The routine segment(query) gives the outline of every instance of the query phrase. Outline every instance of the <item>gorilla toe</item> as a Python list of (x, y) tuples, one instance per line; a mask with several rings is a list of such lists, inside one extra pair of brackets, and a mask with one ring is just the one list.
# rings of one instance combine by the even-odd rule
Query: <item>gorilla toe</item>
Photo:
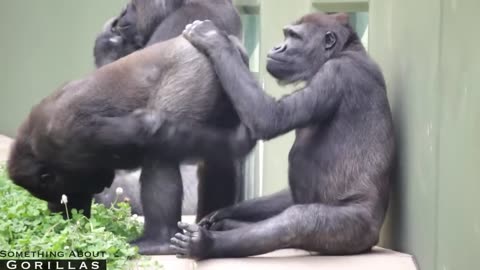
[(178, 222), (178, 227), (183, 230), (183, 233), (178, 233), (171, 239), (171, 243), (170, 247), (173, 251), (177, 253), (177, 256), (181, 258), (185, 257), (190, 258), (197, 260), (201, 260), (210, 257), (210, 250), (213, 244), (213, 240), (212, 233), (204, 228), (194, 224), (189, 224)]

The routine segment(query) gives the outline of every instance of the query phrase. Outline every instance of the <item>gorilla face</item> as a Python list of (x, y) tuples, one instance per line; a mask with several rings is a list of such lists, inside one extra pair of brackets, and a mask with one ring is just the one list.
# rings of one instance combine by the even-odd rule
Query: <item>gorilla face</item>
[(102, 32), (96, 38), (94, 50), (95, 63), (97, 68), (106, 65), (135, 51), (143, 48), (145, 41), (143, 37), (138, 32), (136, 26), (136, 11), (133, 5), (129, 4), (124, 10), (119, 17), (111, 19), (106, 23)]
[(329, 26), (321, 27), (308, 23), (300, 23), (292, 25), (286, 26), (283, 30), (285, 38), (284, 42), (274, 48), (269, 52), (267, 62), (267, 69), (270, 74), (278, 80), (287, 84), (299, 81), (308, 81), (314, 76), (322, 65), (329, 59), (336, 44), (336, 36), (334, 32), (329, 30)]
[(303, 49), (305, 46), (305, 37), (301, 26), (288, 26), (283, 29), (283, 31), (285, 38), (284, 42), (276, 46), (269, 52), (267, 62), (267, 69), (272, 76), (282, 81), (291, 81), (294, 75), (302, 73), (306, 68), (307, 56)]
[(83, 210), (86, 216), (90, 214), (90, 206), (93, 194), (102, 192), (104, 188), (112, 184), (114, 177), (114, 170), (95, 169), (75, 170), (70, 171), (65, 169), (59, 170), (55, 165), (39, 160), (34, 153), (29, 143), (19, 138), (13, 146), (12, 153), (14, 153), (10, 158), (7, 168), (9, 176), (13, 182), (29, 191), (32, 195), (49, 203), (49, 209), (56, 212), (61, 210), (65, 215), (65, 206), (61, 204), (62, 195), (68, 196), (68, 208), (71, 209)]
[(111, 31), (116, 34), (117, 34), (130, 43), (138, 45), (139, 48), (143, 47), (143, 42), (140, 37), (136, 27), (137, 19), (137, 14), (135, 6), (130, 3), (126, 7), (118, 18), (113, 22), (111, 26)]

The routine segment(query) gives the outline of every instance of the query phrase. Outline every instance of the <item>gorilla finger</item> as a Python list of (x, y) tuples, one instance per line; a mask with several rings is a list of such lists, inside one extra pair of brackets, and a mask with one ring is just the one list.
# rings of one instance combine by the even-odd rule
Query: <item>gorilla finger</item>
[(193, 26), (192, 24), (187, 24), (189, 25), (186, 25), (184, 30), (183, 33), (186, 34), (184, 33), (189, 33), (191, 30)]
[(198, 223), (198, 227), (199, 226), (208, 230), (209, 230), (212, 224), (209, 220), (202, 220)]
[(176, 253), (176, 258), (181, 259), (188, 259), (188, 256), (187, 255), (177, 254)]
[(187, 243), (176, 238), (171, 238), (170, 241), (171, 244), (180, 248), (187, 248), (188, 246), (188, 244)]
[(190, 241), (190, 237), (189, 237), (185, 235), (180, 233), (176, 233), (174, 237), (182, 241), (186, 242)]
[(174, 245), (170, 245), (170, 248), (175, 252), (173, 253), (179, 254), (176, 256), (180, 255), (185, 256), (187, 255), (187, 250), (183, 248), (178, 247)]

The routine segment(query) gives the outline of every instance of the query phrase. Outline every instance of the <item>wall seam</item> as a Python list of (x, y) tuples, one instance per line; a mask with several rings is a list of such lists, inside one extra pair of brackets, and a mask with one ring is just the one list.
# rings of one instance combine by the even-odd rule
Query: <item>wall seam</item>
[(441, 122), (441, 115), (443, 103), (443, 90), (442, 85), (440, 81), (442, 77), (442, 67), (443, 61), (442, 57), (443, 53), (443, 47), (442, 40), (443, 42), (444, 10), (444, 2), (445, 1), (441, 0), (439, 5), (440, 11), (439, 17), (438, 38), (438, 53), (437, 57), (438, 59), (438, 63), (436, 71), (436, 75), (437, 79), (435, 84), (439, 95), (439, 101), (435, 108), (435, 114), (437, 125), (437, 130), (436, 143), (435, 141), (437, 152), (436, 150), (435, 165), (435, 178), (436, 182), (435, 189), (435, 209), (434, 218), (436, 223), (434, 235), (434, 269), (439, 269), (439, 264), (438, 260), (439, 254), (439, 242), (440, 210), (439, 204), (440, 202), (440, 176), (439, 171), (441, 148)]

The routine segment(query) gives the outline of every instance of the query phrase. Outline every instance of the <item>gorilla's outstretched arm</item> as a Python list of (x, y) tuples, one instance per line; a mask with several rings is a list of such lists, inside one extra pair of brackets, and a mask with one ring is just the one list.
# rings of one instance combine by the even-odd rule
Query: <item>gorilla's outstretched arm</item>
[(246, 156), (255, 145), (255, 140), (253, 140), (246, 126), (241, 124), (235, 129), (210, 127), (193, 123), (175, 123), (157, 114), (145, 111), (138, 111), (126, 116), (120, 117), (99, 117), (96, 121), (96, 128), (94, 133), (89, 134), (90, 143), (110, 147), (114, 150), (117, 147), (121, 149), (128, 145), (141, 148), (169, 159), (182, 160), (188, 159), (203, 158), (218, 160), (227, 156), (240, 158)]
[(336, 68), (335, 64), (323, 66), (323, 72), (314, 77), (307, 87), (277, 100), (264, 92), (253, 75), (244, 64), (236, 47), (211, 21), (192, 23), (184, 32), (184, 36), (196, 46), (208, 54), (214, 65), (215, 69), (224, 89), (230, 98), (243, 123), (249, 127), (255, 139), (271, 139), (294, 129), (316, 121), (320, 122), (324, 119), (328, 118), (337, 107), (341, 97), (341, 92), (336, 86), (337, 82), (333, 81), (338, 77), (331, 76)]
[[(206, 52), (214, 64), (218, 76), (244, 124), (249, 127), (255, 138), (270, 138), (296, 128), (296, 140), (289, 154), (289, 183), (292, 201), (283, 199), (285, 209), (270, 217), (274, 205), (278, 205), (279, 197), (264, 198), (243, 203), (256, 211), (239, 211), (241, 205), (219, 211), (206, 221), (213, 224), (213, 228), (235, 228), (227, 231), (217, 232), (198, 225), (179, 224), (179, 228), (185, 232), (176, 234), (171, 240), (172, 246), (179, 255), (197, 259), (217, 257), (238, 257), (256, 255), (284, 248), (300, 248), (325, 254), (340, 255), (355, 254), (369, 251), (377, 242), (388, 204), (389, 188), (395, 150), (392, 119), (381, 69), (369, 57), (356, 34), (348, 23), (348, 16), (344, 14), (333, 14), (314, 13), (305, 16), (283, 29), (285, 41), (270, 52), (267, 63), (267, 69), (272, 76), (285, 83), (306, 82), (306, 87), (278, 100), (266, 95), (250, 73), (241, 62), (239, 55), (225, 36), (219, 32), (211, 22), (195, 23), (187, 28), (184, 34), (196, 47)], [(250, 224), (235, 224), (240, 217), (248, 220), (263, 220)]]

